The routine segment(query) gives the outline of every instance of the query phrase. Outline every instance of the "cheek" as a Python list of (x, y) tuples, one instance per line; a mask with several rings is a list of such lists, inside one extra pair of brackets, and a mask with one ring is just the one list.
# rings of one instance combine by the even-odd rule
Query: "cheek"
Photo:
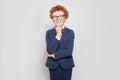
[(55, 22), (57, 21), (53, 20), (52, 19), (53, 23), (57, 23)]
[(63, 22), (67, 21), (65, 20), (64, 18)]
[(67, 20), (64, 18), (63, 17), (62, 22), (65, 22)]
[(67, 19), (63, 19), (59, 20), (52, 20), (54, 24), (63, 24), (66, 20)]

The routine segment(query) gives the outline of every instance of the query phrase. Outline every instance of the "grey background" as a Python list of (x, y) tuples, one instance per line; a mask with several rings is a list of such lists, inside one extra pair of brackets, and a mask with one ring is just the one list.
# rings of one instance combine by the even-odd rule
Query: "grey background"
[(0, 0), (0, 80), (49, 80), (49, 73), (47, 68), (45, 67), (46, 57), (43, 53), (46, 47), (45, 44), (45, 31), (53, 27), (53, 24), (49, 17), (49, 11), (51, 7), (57, 4), (61, 4), (67, 8), (70, 14), (70, 16), (66, 24), (70, 28), (74, 30), (75, 34), (75, 38), (74, 57), (76, 66), (73, 70), (73, 73), (72, 80), (120, 80), (120, 45), (120, 4), (119, 6), (120, 1), (118, 0)]

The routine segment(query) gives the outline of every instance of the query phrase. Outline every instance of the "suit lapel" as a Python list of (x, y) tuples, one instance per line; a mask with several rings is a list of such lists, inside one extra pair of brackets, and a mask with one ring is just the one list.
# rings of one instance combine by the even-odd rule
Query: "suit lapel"
[(61, 39), (62, 41), (65, 37), (67, 32), (66, 26), (64, 29), (64, 32), (62, 34)]

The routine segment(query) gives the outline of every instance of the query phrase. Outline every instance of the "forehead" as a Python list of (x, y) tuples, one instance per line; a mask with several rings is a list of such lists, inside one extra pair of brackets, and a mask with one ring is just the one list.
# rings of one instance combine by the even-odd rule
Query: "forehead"
[(53, 11), (53, 16), (56, 15), (64, 15), (64, 12), (62, 11), (55, 11), (54, 13)]

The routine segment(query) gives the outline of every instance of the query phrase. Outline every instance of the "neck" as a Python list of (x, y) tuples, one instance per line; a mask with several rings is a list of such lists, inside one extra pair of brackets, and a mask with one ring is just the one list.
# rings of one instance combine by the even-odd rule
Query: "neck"
[(64, 25), (59, 25), (61, 26), (55, 26), (57, 27), (64, 28)]
[(61, 27), (61, 29), (63, 25), (59, 26), (55, 26), (57, 27)]

